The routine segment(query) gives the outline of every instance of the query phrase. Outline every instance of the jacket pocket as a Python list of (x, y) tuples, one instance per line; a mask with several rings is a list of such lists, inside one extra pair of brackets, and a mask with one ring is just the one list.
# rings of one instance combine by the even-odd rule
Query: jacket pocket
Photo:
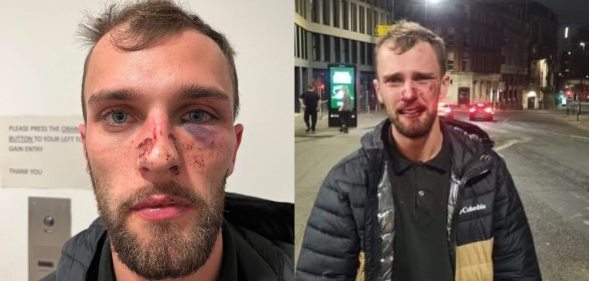
[(493, 262), (492, 258), (493, 238), (487, 240), (475, 242), (463, 245), (457, 247), (456, 252), (456, 270), (455, 281), (493, 281)]

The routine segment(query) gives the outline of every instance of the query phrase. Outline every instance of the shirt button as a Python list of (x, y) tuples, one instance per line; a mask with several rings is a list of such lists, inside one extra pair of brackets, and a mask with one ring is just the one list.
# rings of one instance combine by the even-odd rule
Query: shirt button
[(418, 193), (419, 196), (422, 197), (426, 194), (425, 193), (423, 190), (419, 190)]

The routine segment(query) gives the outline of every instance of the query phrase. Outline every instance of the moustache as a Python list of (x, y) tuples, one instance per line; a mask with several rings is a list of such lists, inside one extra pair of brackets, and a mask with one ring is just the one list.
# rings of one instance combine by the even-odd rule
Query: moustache
[(120, 214), (127, 214), (134, 210), (138, 205), (142, 204), (142, 201), (147, 201), (151, 197), (157, 195), (163, 195), (172, 198), (173, 201), (189, 207), (198, 208), (206, 205), (206, 202), (200, 195), (189, 188), (181, 185), (175, 182), (167, 182), (169, 183), (153, 185), (153, 184), (145, 186), (138, 191), (125, 198), (119, 206), (117, 212)]

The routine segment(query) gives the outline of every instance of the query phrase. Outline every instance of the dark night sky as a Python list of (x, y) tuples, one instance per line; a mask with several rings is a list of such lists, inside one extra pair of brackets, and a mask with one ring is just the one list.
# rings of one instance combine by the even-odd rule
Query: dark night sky
[(559, 16), (559, 20), (562, 25), (576, 26), (583, 25), (589, 25), (589, 0), (534, 0), (532, 1), (541, 3), (545, 6), (550, 9)]

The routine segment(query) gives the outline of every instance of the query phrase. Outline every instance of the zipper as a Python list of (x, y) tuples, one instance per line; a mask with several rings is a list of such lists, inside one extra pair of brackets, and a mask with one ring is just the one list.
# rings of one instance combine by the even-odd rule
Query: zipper
[(490, 169), (483, 167), (483, 168), (475, 170), (475, 172), (471, 172), (467, 174), (460, 180), (458, 180), (457, 189), (456, 201), (454, 207), (453, 213), (451, 219), (451, 223), (450, 229), (448, 234), (448, 238), (450, 254), (452, 269), (453, 276), (455, 276), (456, 264), (455, 258), (456, 258), (455, 248), (454, 245), (456, 245), (456, 233), (454, 230), (456, 229), (458, 214), (459, 210), (458, 210), (457, 206), (460, 206), (461, 200), (460, 192), (461, 192), (468, 182), (474, 178), (482, 176), (488, 173)]

